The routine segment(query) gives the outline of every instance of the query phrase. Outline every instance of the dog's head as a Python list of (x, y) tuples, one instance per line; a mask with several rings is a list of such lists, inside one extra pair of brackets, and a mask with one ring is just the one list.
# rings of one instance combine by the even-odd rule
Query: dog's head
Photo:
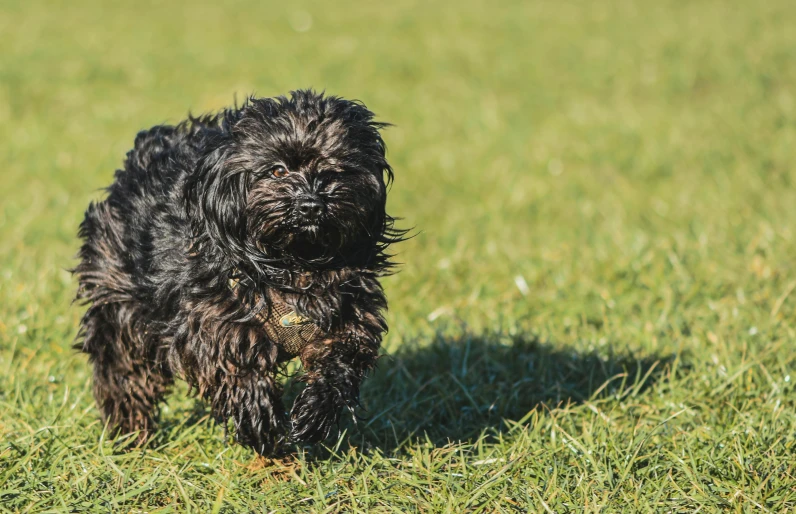
[(400, 237), (400, 233), (392, 229), (393, 219), (385, 213), (386, 189), (393, 176), (385, 157), (385, 145), (378, 131), (385, 125), (375, 121), (373, 113), (360, 103), (307, 91), (296, 91), (288, 98), (250, 99), (240, 108), (225, 113), (218, 131), (209, 141), (210, 150), (201, 160), (188, 188), (201, 228), (227, 252), (254, 264), (283, 268), (315, 269), (338, 266), (384, 267), (389, 264), (382, 250)]

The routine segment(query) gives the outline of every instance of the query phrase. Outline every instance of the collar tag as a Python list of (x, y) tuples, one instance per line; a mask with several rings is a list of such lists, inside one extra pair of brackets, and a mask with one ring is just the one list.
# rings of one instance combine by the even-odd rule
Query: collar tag
[(311, 323), (310, 319), (297, 314), (295, 311), (291, 311), (280, 318), (279, 323), (282, 327), (291, 327), (303, 325)]

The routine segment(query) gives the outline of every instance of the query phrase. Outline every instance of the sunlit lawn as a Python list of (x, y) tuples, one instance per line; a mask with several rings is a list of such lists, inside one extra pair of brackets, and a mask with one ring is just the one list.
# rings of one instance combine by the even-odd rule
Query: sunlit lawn
[[(781, 512), (796, 508), (796, 355), (796, 150), (796, 5), (787, 0), (761, 2), (470, 2), (230, 3), (0, 1), (0, 511), (17, 512), (600, 512)], [(385, 134), (396, 175), (389, 209), (418, 235), (397, 248), (403, 271), (384, 281), (391, 304), (384, 358), (362, 393), (367, 410), (355, 427), (348, 419), (326, 448), (295, 448), (295, 454), (276, 462), (259, 460), (245, 448), (229, 444), (202, 404), (178, 387), (161, 416), (161, 429), (148, 449), (123, 452), (105, 437), (91, 394), (88, 363), (71, 348), (81, 308), (71, 304), (77, 226), (90, 199), (100, 198), (138, 129), (230, 105), (250, 93), (269, 96), (308, 86), (363, 101), (393, 126)]]

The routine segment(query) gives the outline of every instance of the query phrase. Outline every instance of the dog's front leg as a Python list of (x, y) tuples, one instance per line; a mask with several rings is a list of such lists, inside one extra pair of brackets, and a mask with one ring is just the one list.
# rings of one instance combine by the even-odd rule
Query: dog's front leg
[(174, 365), (190, 385), (196, 389), (203, 398), (210, 402), (214, 417), (225, 426), (231, 420), (235, 428), (235, 439), (265, 456), (274, 452), (285, 434), (286, 416), (281, 398), (283, 390), (276, 378), (277, 366), (277, 349), (265, 336), (261, 328), (255, 324), (229, 321), (236, 306), (222, 297), (213, 302), (193, 307), (181, 332), (184, 338), (182, 343), (175, 345)]
[(341, 411), (345, 408), (352, 412), (359, 404), (360, 385), (367, 371), (375, 365), (380, 344), (380, 337), (369, 334), (363, 334), (361, 330), (353, 330), (347, 334), (328, 339), (317, 345), (307, 347), (302, 354), (302, 361), (307, 374), (302, 379), (308, 383), (296, 400), (291, 411), (291, 437), (292, 441), (317, 442), (323, 440), (329, 435), (333, 426), (337, 424)]
[(259, 454), (269, 456), (277, 449), (284, 434), (284, 408), (281, 401), (281, 387), (270, 372), (265, 373), (251, 371), (241, 374), (223, 374), (211, 394), (207, 395), (212, 404), (215, 417), (226, 424), (231, 419), (235, 428), (235, 439), (240, 443), (253, 449)]

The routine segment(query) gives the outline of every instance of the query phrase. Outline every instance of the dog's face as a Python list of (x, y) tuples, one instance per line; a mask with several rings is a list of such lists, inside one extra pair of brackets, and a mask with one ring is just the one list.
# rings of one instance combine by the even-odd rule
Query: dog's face
[(373, 120), (373, 114), (359, 103), (300, 90), (292, 94), (290, 99), (254, 99), (238, 110), (227, 114), (226, 125), (215, 150), (207, 155), (200, 164), (197, 193), (201, 214), (211, 235), (230, 250), (273, 266), (321, 267), (333, 264), (359, 265), (377, 255), (383, 249), (392, 219), (385, 213), (386, 183), (393, 175), (385, 157), (385, 147), (378, 130), (383, 126)]

